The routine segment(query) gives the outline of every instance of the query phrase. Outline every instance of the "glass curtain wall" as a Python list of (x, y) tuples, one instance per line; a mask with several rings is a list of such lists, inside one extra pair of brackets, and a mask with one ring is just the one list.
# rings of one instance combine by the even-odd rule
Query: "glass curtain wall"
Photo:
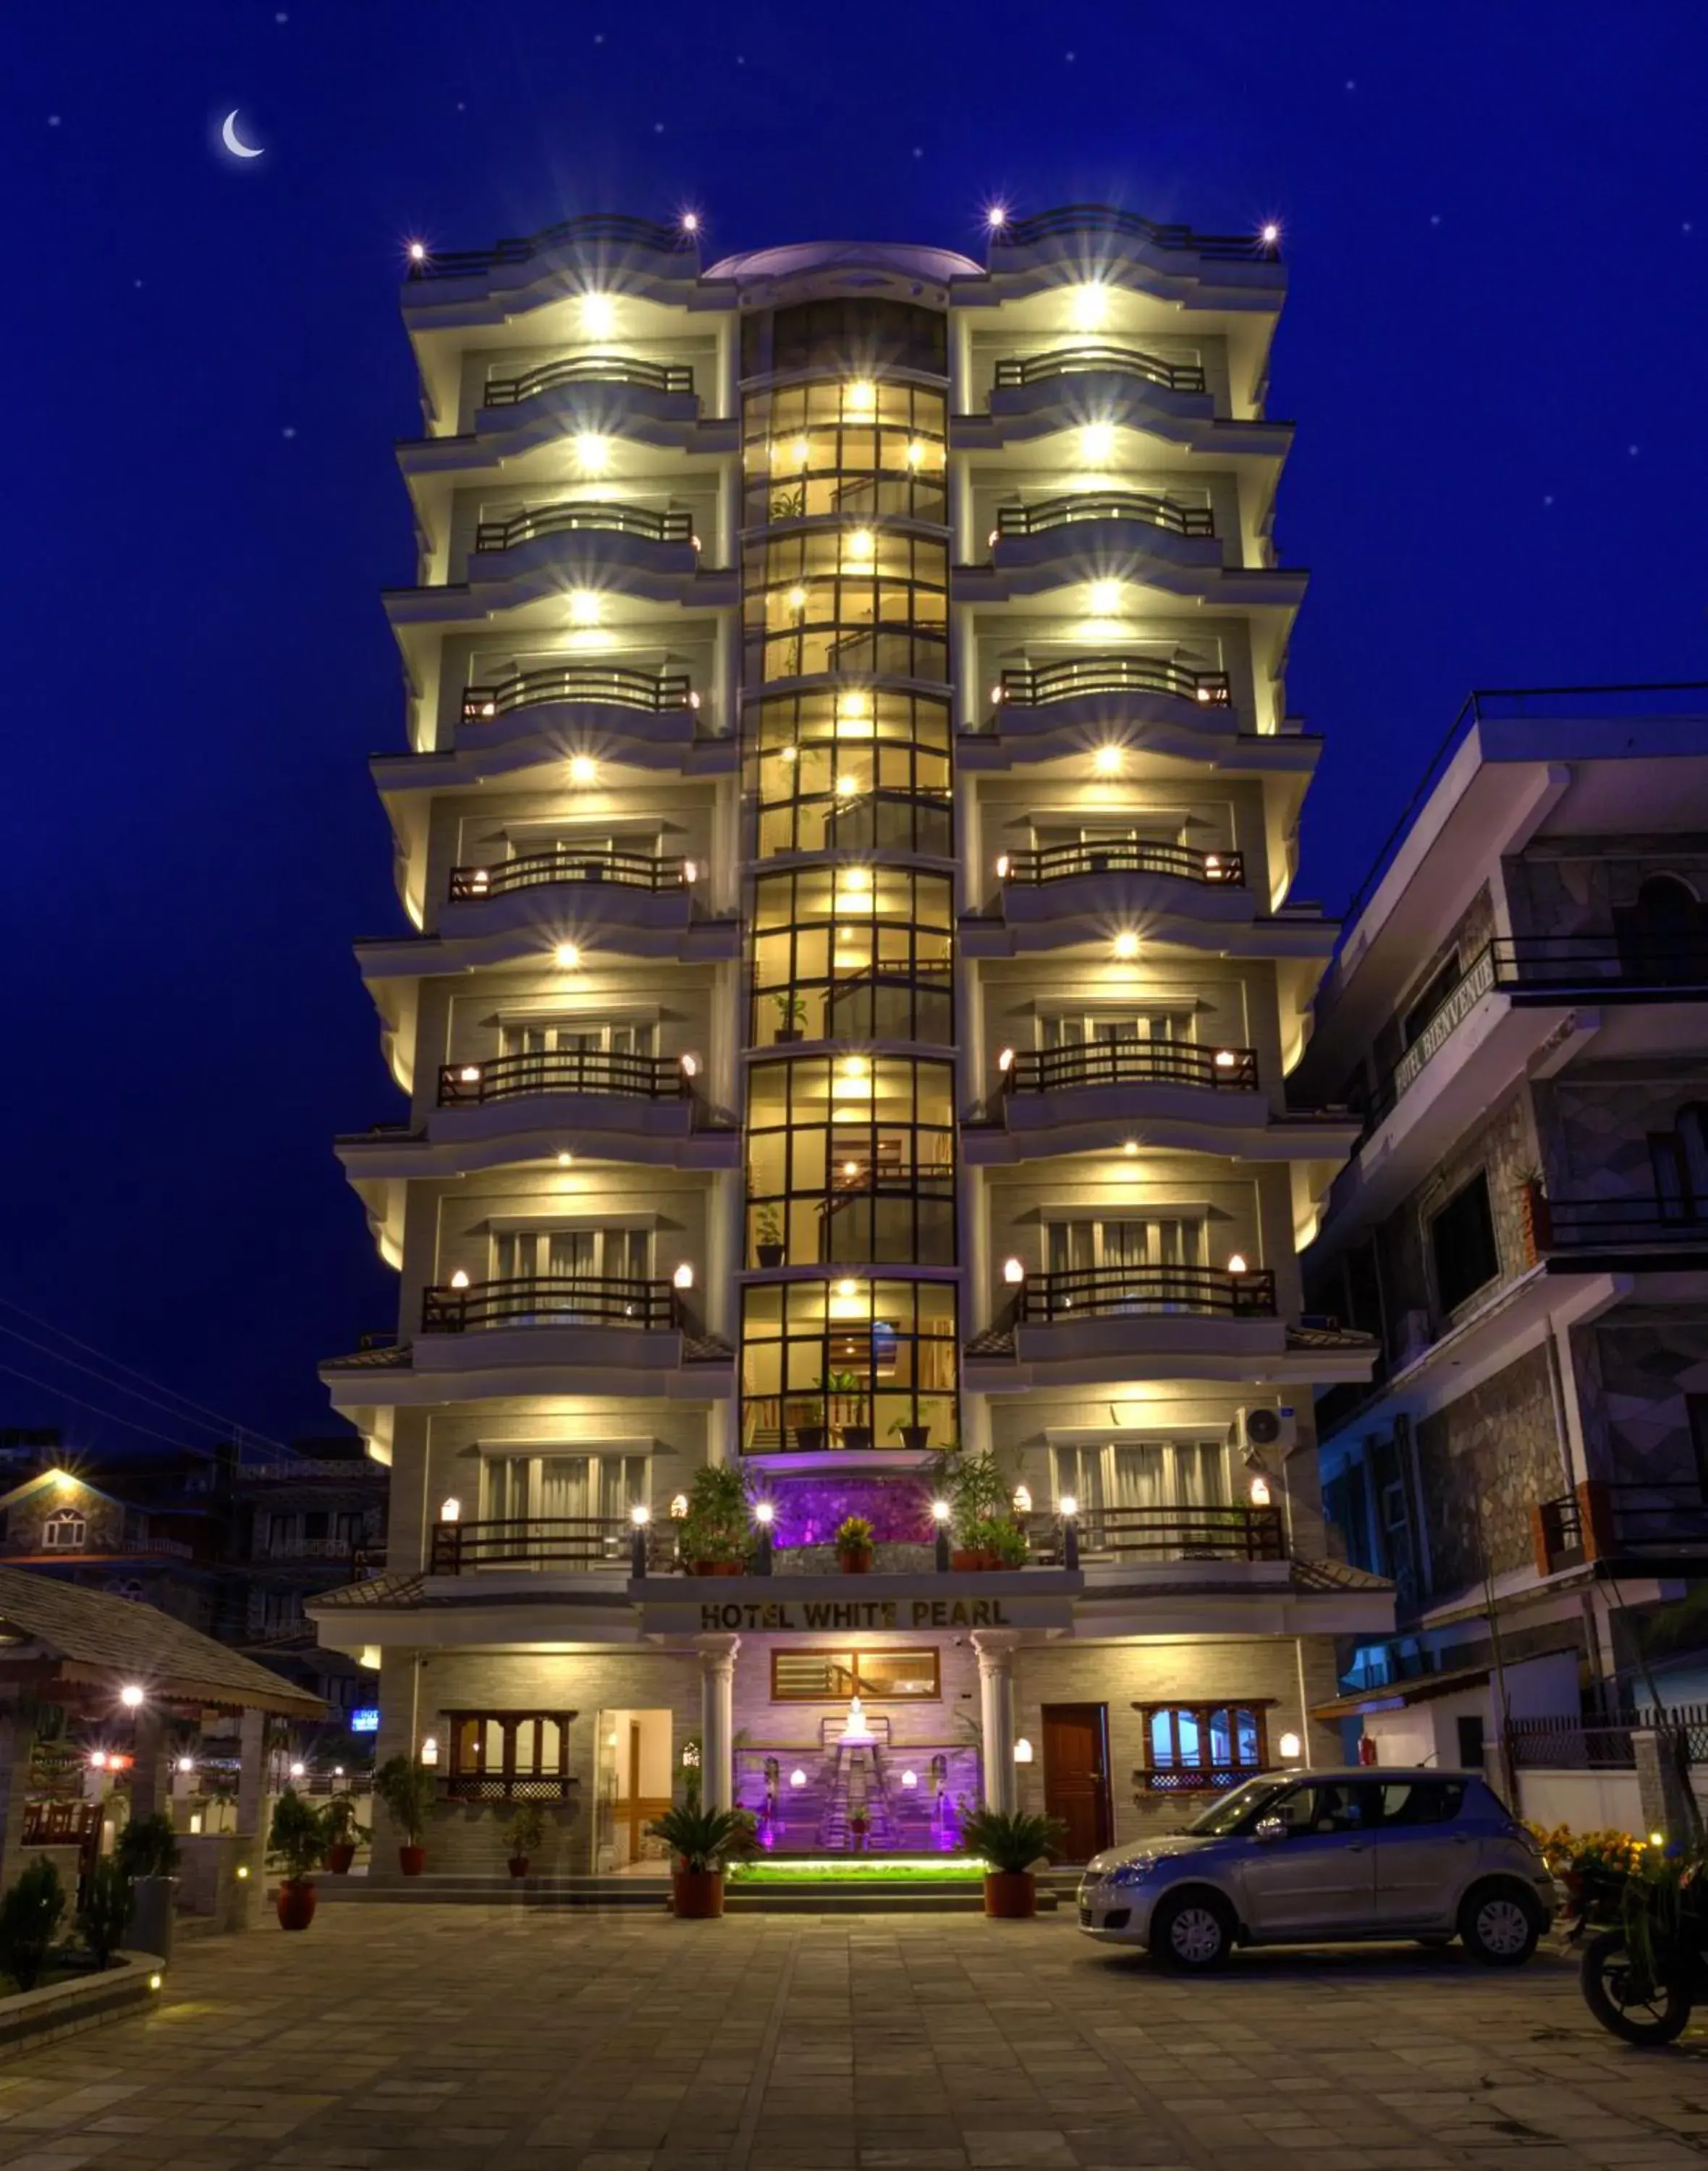
[(802, 305), (749, 319), (744, 332), (743, 746), (750, 855), (745, 1265), (742, 1432), (746, 1452), (843, 1450), (956, 1437), (953, 957), (953, 852), (948, 621), (946, 322), (941, 313), (889, 301), (847, 299)]

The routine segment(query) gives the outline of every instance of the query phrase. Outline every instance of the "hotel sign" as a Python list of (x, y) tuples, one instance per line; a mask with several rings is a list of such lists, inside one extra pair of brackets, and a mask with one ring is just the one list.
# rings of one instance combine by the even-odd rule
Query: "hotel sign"
[(670, 1600), (642, 1603), (642, 1633), (771, 1633), (907, 1632), (1005, 1627), (1063, 1628), (1072, 1626), (1072, 1595), (1064, 1591), (1046, 1595), (955, 1596), (901, 1596), (878, 1599), (807, 1599)]

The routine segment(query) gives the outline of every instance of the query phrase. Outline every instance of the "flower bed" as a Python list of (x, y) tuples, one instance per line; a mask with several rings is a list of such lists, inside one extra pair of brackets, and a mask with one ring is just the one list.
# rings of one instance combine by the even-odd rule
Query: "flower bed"
[(157, 1957), (144, 1952), (115, 1954), (112, 1965), (105, 1970), (70, 1973), (29, 1991), (0, 1997), (0, 2058), (19, 2049), (121, 2018), (153, 2002), (163, 1981)]
[(788, 1884), (792, 1883), (905, 1884), (910, 1882), (964, 1882), (975, 1884), (986, 1873), (983, 1863), (960, 1856), (932, 1858), (867, 1857), (848, 1859), (804, 1857), (800, 1862), (771, 1861), (744, 1863), (733, 1866), (729, 1873), (733, 1883)]

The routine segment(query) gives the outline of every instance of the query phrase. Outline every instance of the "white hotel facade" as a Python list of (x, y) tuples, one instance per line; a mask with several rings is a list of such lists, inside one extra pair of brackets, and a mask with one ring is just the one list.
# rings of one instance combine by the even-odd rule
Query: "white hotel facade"
[[(1068, 1858), (1181, 1814), (1179, 1796), (1338, 1745), (1308, 1714), (1335, 1691), (1335, 1642), (1388, 1632), (1391, 1586), (1327, 1558), (1309, 1412), (1316, 1387), (1368, 1378), (1372, 1341), (1304, 1311), (1296, 1253), (1357, 1132), (1346, 1115), (1290, 1112), (1283, 1090), (1336, 929), (1290, 895), (1300, 805), (1320, 748), (1286, 715), (1283, 667), (1305, 576), (1278, 562), (1270, 523), (1291, 429), (1263, 412), (1284, 274), (1273, 248), (1082, 206), (993, 228), (986, 263), (924, 245), (786, 246), (702, 266), (691, 234), (627, 218), (591, 217), (482, 253), (418, 260), (403, 300), (422, 387), (424, 433), (400, 448), (419, 538), (416, 582), (385, 598), (406, 669), (408, 750), (375, 759), (407, 927), (357, 947), (407, 1118), (339, 1143), (401, 1296), (397, 1337), (325, 1364), (331, 1396), (393, 1471), (387, 1572), (312, 1605), (323, 1641), (378, 1664), (382, 1754), (429, 1744), (443, 1782), (431, 1867), (497, 1871), (506, 1805), (522, 1795), (551, 1805), (551, 1867), (585, 1873), (635, 1863), (645, 1820), (697, 1762), (706, 1795), (755, 1807), (781, 1850), (836, 1847), (863, 1804), (873, 1847), (948, 1845), (965, 1804), (1048, 1805), (1069, 1822)], [(936, 1455), (996, 1453), (1032, 1539), (1023, 1568), (940, 1569), (931, 1512)], [(671, 1513), (706, 1463), (739, 1466), (773, 1516), (769, 1556), (716, 1581), (682, 1572)], [(829, 1541), (845, 1514), (875, 1525), (874, 1572), (843, 1574)], [(874, 1739), (843, 1743), (856, 1691)]]

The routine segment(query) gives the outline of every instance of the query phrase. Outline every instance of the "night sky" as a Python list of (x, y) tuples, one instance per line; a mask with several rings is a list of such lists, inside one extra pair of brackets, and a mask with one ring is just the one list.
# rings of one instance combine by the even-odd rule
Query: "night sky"
[[(1700, 1), (1442, 4), (963, 5), (469, 7), (434, 0), (166, 0), (160, 6), (9, 9), (0, 120), (6, 205), (11, 665), (4, 869), (10, 1125), (0, 1296), (83, 1338), (80, 1372), (0, 1334), (0, 1423), (59, 1423), (90, 1453), (152, 1444), (114, 1419), (205, 1441), (226, 1414), (266, 1434), (332, 1429), (314, 1363), (395, 1319), (395, 1294), (331, 1153), (332, 1134), (400, 1114), (349, 944), (403, 926), (365, 755), (401, 745), (400, 672), (378, 591), (413, 578), (409, 511), (390, 448), (420, 421), (395, 287), (406, 239), (470, 247), (587, 209), (701, 213), (708, 252), (847, 236), (980, 248), (980, 206), (997, 196), (1021, 212), (1089, 197), (1226, 232), (1279, 218), (1292, 276), (1269, 410), (1300, 425), (1276, 529), (1283, 559), (1313, 573), (1289, 674), (1292, 709), (1328, 737), (1296, 895), (1343, 904), (1470, 686), (1708, 678), (1701, 499), (1708, 320), (1708, 21)], [(97, 1350), (206, 1405), (201, 1429), (117, 1393)], [(240, 164), (218, 147), (229, 109), (264, 156)], [(15, 1309), (0, 1324), (52, 1342)]]

